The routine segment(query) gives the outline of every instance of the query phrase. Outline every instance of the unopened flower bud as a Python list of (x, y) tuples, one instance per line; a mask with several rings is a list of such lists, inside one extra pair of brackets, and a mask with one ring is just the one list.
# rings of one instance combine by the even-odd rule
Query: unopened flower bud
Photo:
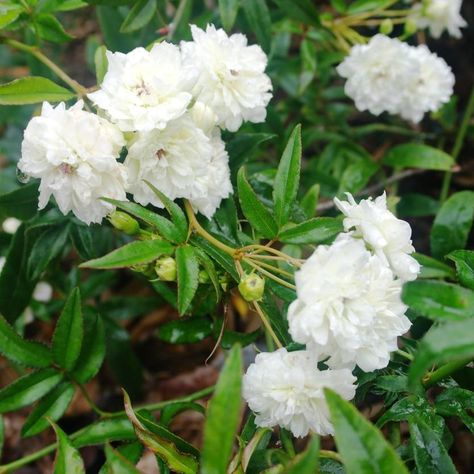
[(198, 279), (199, 283), (204, 284), (205, 284), (209, 283), (210, 279), (210, 277), (207, 271), (205, 270), (201, 270), (200, 272), (199, 270)]
[(140, 227), (137, 221), (126, 213), (119, 211), (115, 211), (109, 216), (109, 220), (114, 227), (119, 230), (129, 235), (134, 235), (138, 233), (140, 229)]
[(410, 18), (408, 18), (404, 25), (404, 31), (405, 35), (410, 35), (415, 34), (418, 28), (416, 21)]
[(252, 274), (244, 275), (239, 284), (238, 288), (242, 296), (245, 300), (250, 302), (259, 300), (263, 296), (265, 284), (265, 280), (261, 277), (253, 273)]
[(380, 33), (385, 34), (383, 35), (388, 35), (391, 33), (392, 33), (394, 27), (393, 24), (392, 20), (388, 18), (385, 18), (380, 25)]
[(163, 281), (175, 281), (177, 275), (176, 262), (174, 258), (170, 257), (162, 257), (156, 261), (155, 266), (155, 271), (159, 278)]

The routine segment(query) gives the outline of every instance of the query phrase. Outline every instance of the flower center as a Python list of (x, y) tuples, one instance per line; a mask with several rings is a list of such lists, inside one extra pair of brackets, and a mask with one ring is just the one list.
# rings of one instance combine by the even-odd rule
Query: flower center
[(160, 149), (156, 151), (155, 155), (158, 160), (162, 159), (162, 158), (166, 157), (166, 151), (164, 149), (160, 148)]
[(75, 169), (72, 165), (65, 163), (61, 163), (63, 164), (59, 165), (59, 169), (63, 174), (67, 175), (71, 175), (74, 173)]
[(140, 83), (134, 86), (133, 90), (134, 89), (138, 96), (146, 95), (150, 95), (151, 93), (147, 85), (143, 79), (141, 79)]

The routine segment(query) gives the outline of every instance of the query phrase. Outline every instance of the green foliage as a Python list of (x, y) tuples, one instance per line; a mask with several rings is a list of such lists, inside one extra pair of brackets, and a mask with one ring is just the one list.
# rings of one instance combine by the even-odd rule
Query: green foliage
[(54, 474), (65, 474), (63, 473), (80, 474), (85, 473), (85, 467), (79, 452), (73, 446), (70, 440), (67, 436), (57, 425), (53, 424), (54, 430), (55, 430), (58, 442), (58, 449), (56, 455), (54, 466)]
[(384, 164), (397, 168), (416, 168), (436, 170), (450, 170), (454, 164), (454, 160), (451, 156), (444, 152), (435, 148), (420, 144), (410, 144), (397, 145), (390, 149), (385, 155), (383, 160)]

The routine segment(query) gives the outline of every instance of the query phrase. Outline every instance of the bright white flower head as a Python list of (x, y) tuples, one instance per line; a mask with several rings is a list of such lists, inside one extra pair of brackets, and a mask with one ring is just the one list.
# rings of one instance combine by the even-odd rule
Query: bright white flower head
[(5, 233), (11, 234), (15, 234), (18, 229), (21, 225), (22, 222), (18, 219), (14, 218), (11, 217), (4, 220), (2, 224), (2, 228)]
[(411, 80), (407, 82), (401, 93), (402, 98), (400, 108), (398, 112), (401, 117), (416, 123), (420, 122), (426, 112), (433, 112), (438, 110), (441, 106), (449, 101), (453, 91), (455, 79), (451, 69), (442, 58), (431, 52), (426, 45), (420, 45), (417, 47), (409, 47), (406, 57), (414, 64), (417, 64), (418, 72)]
[(82, 110), (84, 102), (80, 101), (67, 110), (63, 102), (53, 108), (47, 101), (43, 105), (41, 115), (31, 119), (25, 131), (22, 146), (22, 155), (18, 165), (19, 169), (28, 176), (41, 179), (39, 202), (39, 209), (44, 208), (53, 194), (61, 213), (66, 214), (72, 210), (76, 217), (87, 224), (94, 222), (99, 223), (107, 214), (113, 210), (113, 206), (100, 200), (101, 196), (121, 200), (125, 200), (126, 173), (124, 167), (116, 160), (125, 142), (121, 133), (114, 125), (92, 113)]
[(355, 236), (361, 236), (380, 259), (385, 263), (390, 266), (395, 275), (405, 281), (415, 280), (420, 270), (420, 264), (410, 255), (415, 250), (412, 244), (411, 237), (412, 232), (410, 226), (407, 222), (397, 218), (388, 210), (385, 191), (381, 196), (377, 197), (374, 201), (370, 198), (356, 203), (352, 195), (346, 192), (348, 201), (341, 201), (335, 197), (334, 202), (338, 208), (346, 217), (343, 222), (345, 230), (355, 229)]
[(208, 25), (205, 31), (194, 25), (190, 25), (194, 42), (181, 42), (181, 48), (185, 62), (198, 70), (199, 74), (193, 93), (196, 99), (204, 103), (214, 110), (218, 118), (218, 123), (220, 127), (236, 132), (244, 120), (256, 123), (263, 122), (266, 116), (266, 107), (271, 98), (272, 85), (270, 79), (264, 72), (267, 64), (267, 57), (258, 45), (247, 46), (247, 38), (241, 34), (227, 35), (223, 29), (217, 29), (212, 25)]
[(219, 132), (211, 137), (210, 143), (213, 149), (213, 153), (210, 161), (208, 165), (208, 172), (203, 176), (196, 179), (196, 195), (190, 201), (195, 212), (200, 212), (210, 220), (220, 205), (221, 201), (229, 196), (233, 190), (230, 178), (230, 171), (228, 163), (228, 155), (225, 149), (225, 145), (221, 138)]
[(395, 279), (391, 271), (378, 257), (367, 250), (363, 241), (355, 238), (350, 234), (341, 234), (331, 246), (318, 246), (316, 250), (295, 275), (297, 298), (290, 306), (288, 312), (289, 331), (294, 341), (308, 345), (307, 349), (313, 352), (320, 361), (328, 357), (327, 365), (332, 368), (347, 367), (353, 369), (355, 365), (367, 372), (386, 367), (390, 359), (390, 353), (397, 349), (397, 337), (405, 333), (411, 324), (404, 314), (407, 308), (400, 299), (402, 281)]
[(202, 195), (200, 180), (205, 178), (210, 171), (209, 167), (214, 151), (210, 138), (195, 124), (189, 115), (186, 115), (170, 123), (163, 131), (157, 129), (147, 132), (139, 133), (129, 147), (129, 152), (125, 162), (128, 171), (130, 185), (128, 191), (134, 195), (134, 200), (143, 205), (151, 203), (158, 207), (164, 207), (160, 200), (143, 180), (147, 180), (170, 199), (185, 198), (190, 199)]
[(310, 431), (324, 436), (333, 433), (333, 428), (329, 418), (329, 413), (324, 394), (324, 388), (329, 388), (335, 391), (346, 400), (351, 400), (355, 395), (355, 384), (356, 379), (348, 369), (319, 371), (311, 354), (305, 351), (288, 352), (283, 348), (274, 352), (258, 354), (254, 362), (248, 369), (243, 379), (243, 395), (251, 410), (256, 413), (255, 423), (262, 427), (272, 427), (278, 425), (289, 430), (297, 437), (305, 437)]
[(451, 36), (458, 38), (462, 37), (461, 28), (467, 27), (467, 23), (461, 15), (462, 0), (424, 0), (423, 2), (416, 4), (414, 8), (415, 12), (413, 16), (419, 28), (429, 28), (431, 36), (438, 39), (446, 29)]
[(122, 131), (148, 131), (156, 128), (163, 129), (169, 121), (177, 118), (184, 114), (192, 98), (190, 91), (195, 79), (195, 72), (193, 68), (183, 65), (180, 51), (178, 47), (169, 43), (156, 43), (150, 52), (143, 48), (137, 48), (126, 54), (107, 51), (108, 69), (100, 89), (90, 94), (89, 98), (99, 107), (105, 111), (111, 120), (117, 124)]
[(450, 68), (443, 59), (430, 52), (426, 46), (413, 47), (401, 41), (379, 34), (372, 38), (368, 44), (354, 46), (348, 56), (337, 68), (338, 73), (347, 80), (345, 86), (345, 93), (353, 99), (358, 110), (362, 111), (367, 110), (376, 115), (386, 112), (399, 115), (408, 120), (419, 122), (427, 111), (435, 111), (443, 104), (447, 102), (452, 94), (455, 79)]

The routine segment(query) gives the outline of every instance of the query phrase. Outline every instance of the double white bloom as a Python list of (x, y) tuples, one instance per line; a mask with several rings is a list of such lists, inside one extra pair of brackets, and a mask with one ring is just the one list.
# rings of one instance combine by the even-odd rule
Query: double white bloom
[(40, 116), (32, 118), (24, 133), (24, 139), (22, 143), (22, 155), (18, 165), (19, 169), (28, 176), (41, 179), (40, 187), (39, 208), (44, 208), (53, 194), (61, 213), (66, 214), (71, 210), (77, 218), (88, 224), (95, 222), (99, 223), (114, 207), (99, 198), (106, 197), (121, 200), (126, 199), (126, 172), (124, 166), (116, 161), (125, 142), (123, 136), (118, 128), (99, 116), (83, 110), (83, 102), (80, 101), (67, 110), (63, 102), (54, 108), (45, 102)]
[(421, 121), (426, 112), (438, 110), (443, 104), (448, 102), (452, 94), (455, 80), (451, 70), (444, 60), (433, 53), (424, 45), (414, 47), (398, 40), (379, 34), (372, 38), (367, 45), (357, 45), (352, 48), (348, 56), (337, 68), (338, 73), (347, 80), (345, 86), (345, 93), (353, 99), (358, 110), (362, 111), (367, 110), (376, 115), (386, 112), (399, 115), (403, 118), (416, 123)]
[[(125, 200), (127, 191), (132, 193), (136, 201), (144, 205), (151, 203), (162, 208), (162, 203), (143, 180), (147, 180), (170, 199), (187, 198), (195, 209), (210, 219), (220, 204), (232, 191), (227, 153), (219, 129), (237, 130), (243, 121), (264, 122), (272, 87), (269, 77), (265, 73), (267, 58), (259, 46), (248, 46), (245, 35), (236, 34), (229, 37), (223, 30), (208, 25), (206, 32), (192, 25), (193, 42), (182, 42), (180, 47), (166, 42), (156, 43), (151, 49), (137, 48), (127, 54), (107, 52), (108, 69), (100, 88), (88, 96), (102, 112), (102, 117), (82, 110), (82, 101), (67, 111), (63, 103), (54, 109), (45, 102), (41, 117), (33, 118), (25, 131), (19, 168), (24, 174), (41, 179), (39, 208), (43, 208), (53, 194), (62, 213), (72, 212), (85, 223), (100, 222), (114, 207), (101, 201), (100, 196)], [(116, 160), (125, 144), (129, 151), (123, 166)], [(122, 133), (127, 132), (127, 144)]]
[(348, 401), (355, 396), (355, 385), (356, 379), (348, 369), (318, 371), (314, 357), (306, 351), (287, 352), (284, 348), (270, 353), (262, 353), (257, 356), (254, 364), (249, 367), (243, 379), (243, 395), (249, 406), (256, 414), (255, 424), (264, 427), (272, 427), (278, 425), (292, 431), (295, 436), (300, 437), (306, 436), (310, 432), (326, 435), (333, 433), (333, 428), (329, 418), (329, 412), (326, 403), (323, 388), (330, 388), (338, 393)]
[(467, 23), (461, 15), (462, 0), (424, 0), (423, 2), (416, 4), (414, 8), (415, 12), (413, 16), (419, 28), (429, 28), (431, 36), (435, 38), (440, 38), (442, 34), (445, 30), (452, 36), (458, 38), (462, 37), (461, 28), (466, 27)]

